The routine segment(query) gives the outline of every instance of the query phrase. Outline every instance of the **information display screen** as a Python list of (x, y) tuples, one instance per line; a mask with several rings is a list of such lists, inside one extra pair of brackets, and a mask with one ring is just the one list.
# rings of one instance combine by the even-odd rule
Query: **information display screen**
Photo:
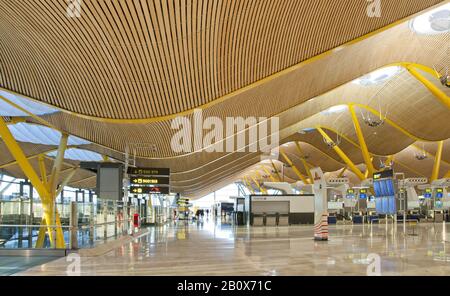
[(397, 213), (395, 193), (395, 188), (393, 179), (388, 176), (382, 176), (381, 174), (376, 178), (374, 177), (374, 190), (376, 198), (376, 209), (379, 214), (388, 214), (392, 215)]
[(444, 197), (444, 192), (442, 188), (437, 188), (436, 191), (436, 198), (440, 199)]

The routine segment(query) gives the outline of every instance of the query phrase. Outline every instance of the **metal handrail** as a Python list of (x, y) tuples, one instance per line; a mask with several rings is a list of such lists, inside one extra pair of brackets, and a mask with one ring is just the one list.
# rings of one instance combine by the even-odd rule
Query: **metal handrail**
[[(62, 226), (48, 225), (35, 225), (27, 224), (29, 225), (9, 224), (0, 224), (0, 228), (3, 227), (19, 227), (46, 228), (56, 228), (58, 227), (70, 229), (75, 228), (72, 226), (68, 226), (60, 225)], [(99, 223), (91, 225), (81, 225), (77, 228), (83, 229), (84, 228), (91, 228), (92, 226), (96, 227), (101, 226), (114, 224), (119, 223), (130, 222), (134, 219), (130, 218), (126, 220), (122, 220), (107, 222)], [(146, 217), (140, 217), (140, 220), (143, 220), (152, 216), (148, 216)]]
[(26, 227), (31, 228), (29, 227), (36, 228), (59, 228), (57, 227), (66, 228), (74, 228), (71, 226), (65, 226), (45, 225), (23, 225), (5, 224), (1, 224), (0, 227)]

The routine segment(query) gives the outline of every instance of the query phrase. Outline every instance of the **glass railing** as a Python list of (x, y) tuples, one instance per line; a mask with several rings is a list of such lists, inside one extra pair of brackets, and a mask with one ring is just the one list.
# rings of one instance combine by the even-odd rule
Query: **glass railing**
[[(88, 248), (93, 247), (99, 243), (117, 238), (124, 234), (130, 234), (135, 231), (133, 218), (135, 214), (140, 214), (140, 219), (141, 223), (154, 223), (158, 219), (162, 221), (165, 217), (156, 216), (157, 213), (161, 215), (168, 211), (164, 210), (156, 210), (152, 208), (144, 209), (133, 204), (127, 207), (127, 218), (125, 219), (123, 204), (115, 201), (107, 201), (101, 200), (96, 203), (57, 203), (56, 207), (60, 216), (61, 226), (49, 225), (40, 226), (43, 218), (43, 210), (42, 205), (39, 201), (21, 200), (14, 201), (0, 201), (0, 248), (35, 248), (39, 237), (39, 230), (43, 229), (48, 233), (50, 231), (55, 232), (57, 228), (61, 228), (64, 239), (65, 247), (69, 249), (76, 248)], [(43, 248), (55, 248), (55, 244), (52, 245), (48, 235), (46, 235), (43, 244)]]

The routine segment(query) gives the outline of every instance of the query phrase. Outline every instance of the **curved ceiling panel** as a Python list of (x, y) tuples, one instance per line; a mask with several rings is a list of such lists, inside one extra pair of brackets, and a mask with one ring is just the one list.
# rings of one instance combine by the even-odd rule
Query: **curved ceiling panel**
[(76, 113), (105, 118), (148, 118), (172, 114), (198, 107), (305, 60), (357, 38), (438, 3), (443, 0), (383, 0), (383, 15), (378, 18), (367, 17), (367, 3), (359, 0), (339, 1), (317, 0), (255, 1), (218, 1), (196, 0), (170, 1), (160, 0), (118, 1), (84, 0), (80, 18), (67, 17), (67, 1), (35, 1), (5, 0), (0, 3), (1, 37), (4, 41), (0, 49), (5, 63), (1, 64), (1, 86)]

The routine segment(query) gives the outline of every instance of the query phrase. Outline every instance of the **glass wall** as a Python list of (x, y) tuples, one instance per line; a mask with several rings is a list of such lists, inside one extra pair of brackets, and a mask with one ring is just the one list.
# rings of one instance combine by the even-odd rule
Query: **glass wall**
[[(169, 198), (164, 196), (131, 196), (128, 205), (124, 208), (123, 202), (119, 201), (105, 200), (97, 197), (92, 191), (82, 190), (66, 187), (56, 199), (56, 204), (62, 227), (66, 248), (72, 247), (71, 236), (76, 224), (76, 244), (80, 248), (91, 247), (106, 240), (117, 238), (121, 235), (138, 231), (134, 226), (134, 215), (138, 213), (140, 224), (144, 226), (167, 223), (171, 217)], [(18, 180), (4, 175), (0, 184), (0, 248), (34, 248), (38, 240), (40, 228), (47, 231), (47, 227), (41, 227), (44, 211), (39, 196), (29, 183), (24, 180)], [(75, 218), (72, 211), (76, 205), (77, 218), (75, 224), (70, 222)], [(47, 248), (51, 247), (48, 237), (46, 237), (43, 246)], [(125, 220), (125, 210), (129, 218)], [(53, 221), (52, 225), (57, 224)]]

